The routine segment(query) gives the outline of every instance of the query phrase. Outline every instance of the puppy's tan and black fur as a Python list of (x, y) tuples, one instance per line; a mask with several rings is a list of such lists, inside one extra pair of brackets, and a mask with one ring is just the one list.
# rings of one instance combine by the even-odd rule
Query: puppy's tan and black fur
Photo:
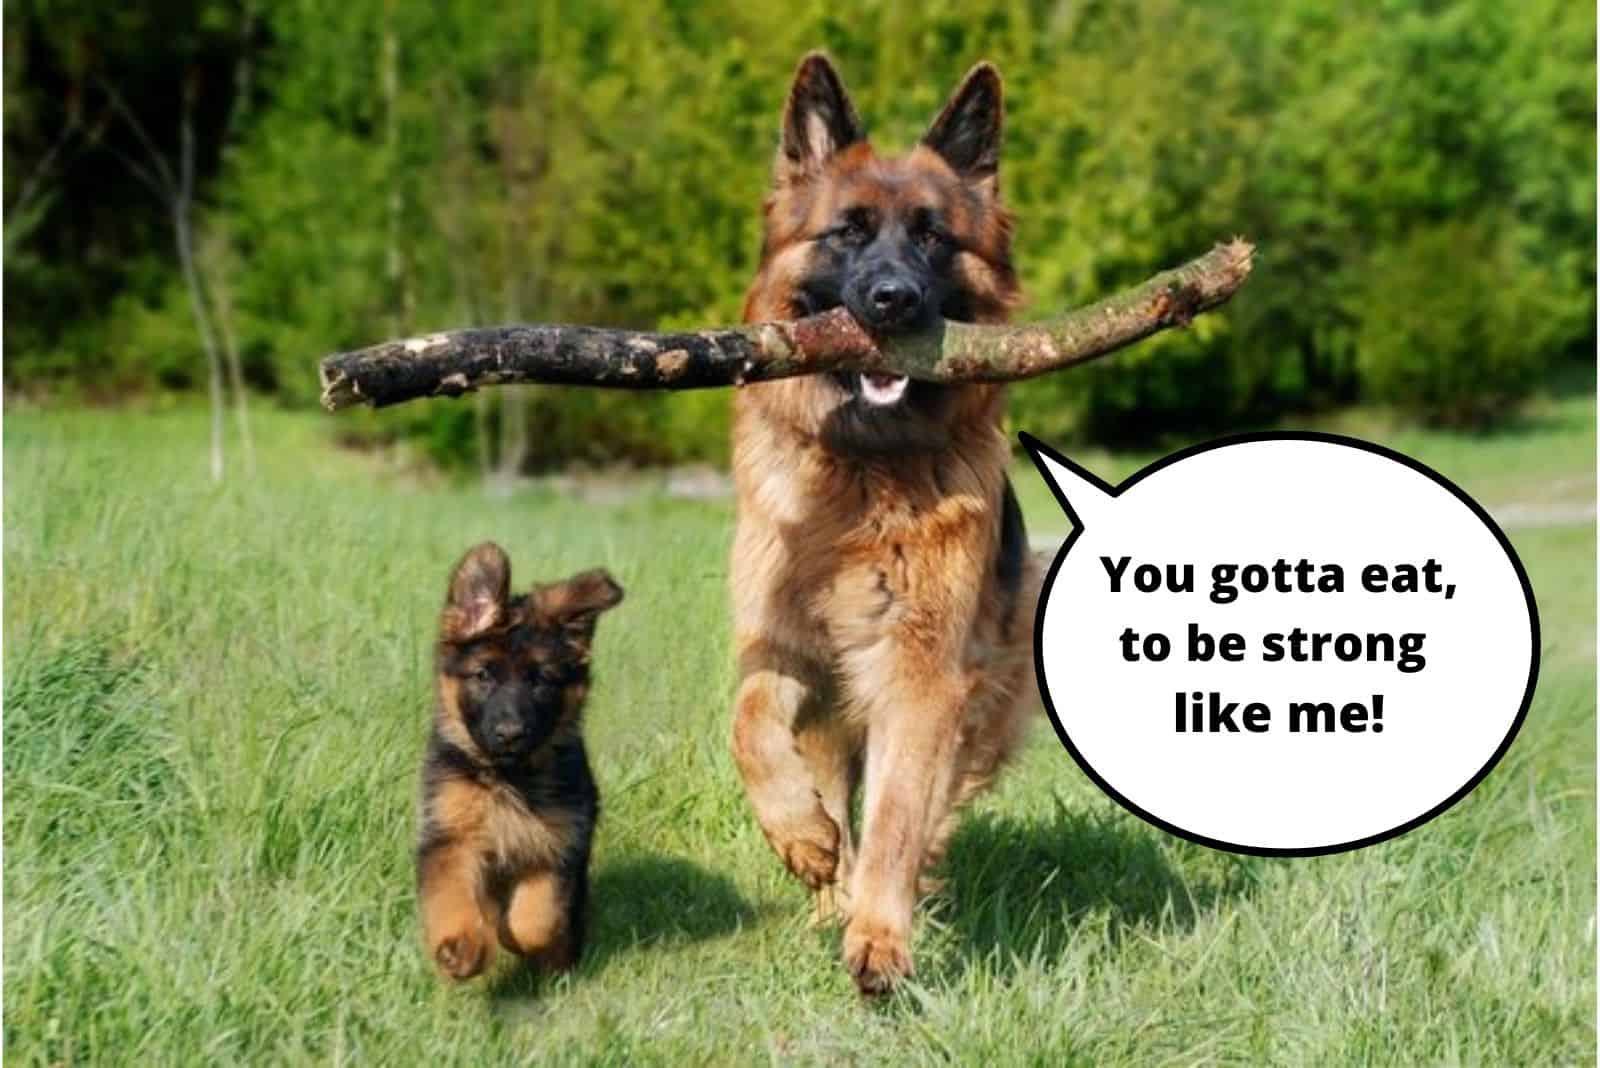
[(599, 803), (578, 724), (588, 687), (590, 651), (598, 614), (619, 602), (623, 592), (605, 571), (594, 570), (514, 596), (510, 592), (510, 564), (501, 547), (487, 542), (469, 551), (454, 569), (441, 618), (436, 658), (437, 704), (423, 768), (417, 879), (427, 950), (444, 975), (460, 980), (480, 974), (492, 960), (495, 942), (551, 971), (572, 967), (582, 950), (588, 895), (587, 867)]
[[(911, 971), (910, 929), (920, 872), (941, 860), (960, 803), (988, 785), (1018, 743), (1032, 707), (1031, 644), (1037, 576), (1006, 472), (1010, 449), (1001, 429), (1003, 389), (994, 385), (940, 386), (879, 375), (813, 375), (746, 387), (736, 397), (734, 455), (738, 516), (731, 571), (738, 670), (732, 749), (749, 798), (768, 840), (792, 873), (817, 892), (819, 914), (845, 918), (844, 962), (863, 992), (880, 992)], [(937, 318), (1000, 322), (1021, 298), (1010, 260), (1011, 218), (999, 200), (1000, 79), (986, 63), (972, 70), (912, 152), (892, 159), (875, 155), (837, 73), (824, 57), (812, 54), (800, 65), (785, 110), (760, 268), (744, 308), (750, 321), (792, 318), (844, 305), (870, 330), (883, 334), (917, 329)], [(851, 800), (862, 793), (860, 839), (851, 828)]]

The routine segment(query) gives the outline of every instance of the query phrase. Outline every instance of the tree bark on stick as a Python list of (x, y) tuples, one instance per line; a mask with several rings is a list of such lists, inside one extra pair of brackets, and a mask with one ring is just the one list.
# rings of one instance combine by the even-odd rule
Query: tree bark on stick
[(428, 396), (454, 396), (488, 385), (529, 382), (637, 389), (686, 389), (737, 385), (810, 373), (844, 370), (903, 374), (919, 380), (944, 383), (1003, 382), (1036, 376), (1103, 356), (1225, 303), (1250, 275), (1254, 245), (1236, 238), (1181, 266), (1106, 299), (1043, 322), (1023, 325), (982, 325), (946, 322), (925, 333), (875, 340), (842, 308), (793, 321), (678, 333), (655, 333), (564, 325), (519, 325), (455, 331), (391, 342), (326, 358), (321, 364), (322, 404), (331, 411), (365, 402), (380, 407)]

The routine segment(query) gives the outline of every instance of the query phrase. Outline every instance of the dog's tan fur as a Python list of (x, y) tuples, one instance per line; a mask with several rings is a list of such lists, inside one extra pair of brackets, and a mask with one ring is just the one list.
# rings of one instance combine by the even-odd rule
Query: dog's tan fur
[[(863, 992), (880, 992), (911, 971), (910, 928), (920, 872), (942, 860), (957, 806), (987, 786), (1019, 741), (1033, 705), (1030, 666), (1037, 573), (1026, 559), (1018, 589), (1007, 590), (998, 579), (1000, 518), (1010, 448), (1001, 430), (1004, 389), (987, 385), (955, 387), (884, 435), (842, 419), (837, 385), (812, 376), (745, 387), (736, 399), (733, 461), (739, 510), (731, 570), (739, 682), (734, 709), (732, 752), (763, 831), (789, 870), (817, 893), (817, 914), (845, 918), (844, 961)], [(1019, 298), (1009, 263), (1010, 219), (998, 202), (998, 182), (961, 176), (925, 146), (897, 159), (878, 158), (864, 141), (806, 168), (780, 153), (761, 268), (747, 299), (746, 320), (788, 319), (799, 312), (795, 289), (804, 273), (809, 244), (842, 200), (869, 200), (885, 211), (910, 202), (937, 205), (962, 244), (953, 269), (979, 320), (1000, 321)], [(859, 842), (851, 827), (849, 805), (859, 786), (864, 791)], [(968, 78), (995, 77), (989, 67)]]

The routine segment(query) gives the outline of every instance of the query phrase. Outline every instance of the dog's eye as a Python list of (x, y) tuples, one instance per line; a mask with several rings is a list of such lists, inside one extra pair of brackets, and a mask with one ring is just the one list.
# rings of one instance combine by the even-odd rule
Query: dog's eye
[(479, 665), (472, 673), (470, 677), (475, 682), (482, 684), (486, 684), (493, 681), (493, 674), (490, 668), (486, 665)]
[(936, 226), (931, 225), (922, 229), (917, 236), (918, 243), (926, 252), (933, 253), (947, 247), (952, 243), (950, 236)]
[(940, 225), (939, 219), (935, 212), (925, 207), (920, 207), (912, 213), (908, 226), (912, 238), (925, 252), (932, 254), (954, 243), (952, 236)]
[(872, 220), (868, 212), (861, 210), (851, 210), (846, 212), (841, 222), (833, 228), (830, 234), (847, 246), (855, 247), (866, 244), (872, 238)]

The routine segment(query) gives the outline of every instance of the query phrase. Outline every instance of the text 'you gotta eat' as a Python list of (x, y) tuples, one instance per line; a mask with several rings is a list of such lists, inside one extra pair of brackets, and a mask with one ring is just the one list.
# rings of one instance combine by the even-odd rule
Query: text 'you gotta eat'
[[(1235, 601), (1241, 593), (1344, 593), (1346, 588), (1344, 568), (1338, 564), (1316, 564), (1303, 558), (1293, 563), (1281, 557), (1272, 564), (1250, 563), (1219, 563), (1212, 566), (1210, 600), (1220, 605)], [(1100, 557), (1113, 593), (1195, 592), (1195, 566), (1191, 563), (1176, 564), (1134, 563), (1130, 557)], [(1368, 593), (1438, 593), (1451, 600), (1456, 586), (1441, 582), (1442, 565), (1432, 558), (1420, 565), (1404, 562), (1395, 564), (1369, 563), (1360, 568), (1361, 587)]]

